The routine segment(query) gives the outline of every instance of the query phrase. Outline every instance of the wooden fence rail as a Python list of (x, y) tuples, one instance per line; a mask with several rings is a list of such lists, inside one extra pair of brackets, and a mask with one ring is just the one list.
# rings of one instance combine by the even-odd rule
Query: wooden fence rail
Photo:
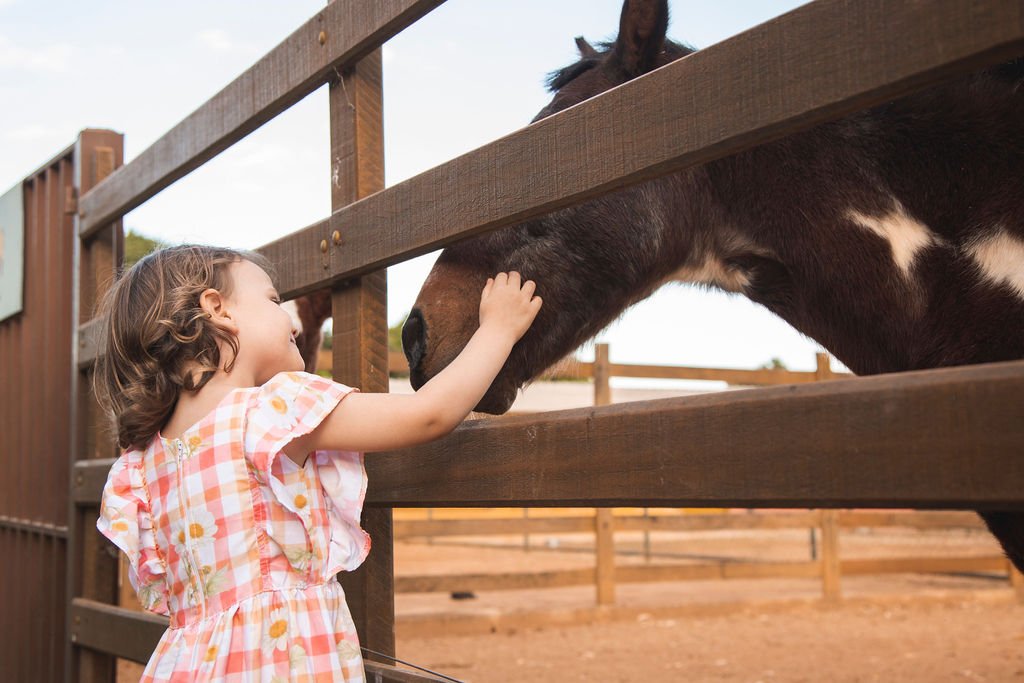
[(821, 578), (823, 596), (827, 601), (840, 598), (840, 576), (895, 573), (1003, 572), (1015, 587), (1020, 580), (1002, 554), (958, 557), (905, 557), (862, 559), (841, 559), (837, 533), (830, 539), (826, 530), (830, 527), (841, 529), (899, 527), (918, 529), (966, 529), (984, 531), (984, 525), (974, 512), (847, 511), (841, 510), (745, 514), (670, 515), (608, 514), (606, 523), (610, 532), (628, 531), (691, 532), (733, 530), (816, 530), (823, 542), (817, 558), (807, 561), (756, 561), (727, 559), (689, 564), (615, 565), (615, 552), (603, 552), (598, 541), (602, 508), (585, 517), (541, 518), (414, 520), (395, 521), (395, 539), (432, 539), (440, 537), (474, 537), (504, 535), (593, 533), (595, 564), (593, 568), (507, 573), (467, 573), (440, 575), (407, 575), (395, 577), (395, 589), (398, 593), (534, 589), (584, 585), (595, 585), (598, 605), (614, 603), (614, 584), (624, 583), (752, 578)]
[[(610, 377), (712, 381), (741, 386), (774, 386), (809, 383), (827, 379), (850, 378), (849, 373), (836, 373), (831, 370), (827, 353), (819, 353), (816, 358), (817, 366), (816, 371), (793, 371), (785, 369), (748, 369), (714, 368), (668, 365), (627, 364), (606, 362), (604, 372)], [(566, 360), (550, 369), (540, 377), (545, 380), (578, 380), (594, 378), (598, 361), (591, 362), (572, 360)], [(409, 375), (408, 363), (402, 351), (391, 351), (388, 355), (389, 372), (393, 375)], [(317, 369), (330, 372), (333, 367), (331, 350), (320, 350)]]
[[(262, 248), (282, 273), (282, 293), (291, 296), (329, 286), (334, 287), (335, 378), (371, 390), (386, 389), (387, 355), (384, 346), (384, 267), (449, 243), (667, 173), (734, 153), (936, 82), (1024, 52), (1024, 9), (1018, 0), (850, 3), (844, 0), (820, 0), (385, 190), (380, 190), (379, 46), (441, 0), (336, 0), (122, 170), (119, 145), (85, 134), (75, 155), (77, 196), (72, 390), (71, 497), (68, 526), (68, 623), (74, 643), (67, 658), (66, 680), (111, 680), (114, 646), (82, 625), (97, 623), (139, 639), (133, 657), (146, 652), (145, 618), (112, 609), (114, 575), (90, 528), (112, 448), (85, 390), (93, 350), (88, 317), (103, 283), (120, 263), (120, 216), (219, 153), (323, 83), (344, 83), (362, 91), (351, 108), (331, 96), (332, 163), (347, 179), (332, 191), (332, 216)], [(444, 440), (410, 453), (373, 454), (366, 459), (371, 482), (365, 519), (378, 547), (349, 597), (364, 644), (393, 654), (391, 507), (452, 505), (839, 507), (951, 507), (1017, 509), (1024, 507), (1024, 468), (1019, 457), (1024, 431), (1018, 408), (1024, 392), (1024, 361), (684, 399), (468, 423)], [(372, 680), (409, 680), (413, 674), (385, 672), (385, 665), (368, 664)], [(758, 78), (742, 77), (756, 63)]]

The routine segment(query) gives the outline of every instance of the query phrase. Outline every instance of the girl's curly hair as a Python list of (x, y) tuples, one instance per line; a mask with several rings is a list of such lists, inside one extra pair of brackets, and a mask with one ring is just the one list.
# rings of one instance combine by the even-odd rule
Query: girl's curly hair
[[(101, 405), (112, 419), (120, 448), (145, 449), (172, 414), (181, 391), (199, 391), (221, 366), (230, 373), (238, 352), (238, 341), (234, 335), (212, 322), (200, 306), (199, 299), (203, 291), (212, 288), (227, 296), (231, 294), (232, 281), (227, 269), (230, 264), (247, 260), (261, 267), (274, 279), (272, 266), (263, 256), (250, 252), (198, 245), (181, 245), (158, 250), (144, 257), (129, 269), (113, 284), (101, 303), (100, 315), (107, 315), (101, 333), (100, 347), (93, 380), (94, 391)], [(222, 365), (221, 345), (231, 349), (231, 357)]]

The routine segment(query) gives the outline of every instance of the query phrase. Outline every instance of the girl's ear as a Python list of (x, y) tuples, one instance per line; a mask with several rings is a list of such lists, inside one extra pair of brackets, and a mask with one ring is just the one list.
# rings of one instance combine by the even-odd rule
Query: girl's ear
[(212, 288), (208, 288), (201, 293), (199, 297), (199, 302), (200, 306), (206, 314), (209, 319), (217, 325), (228, 330), (233, 333), (237, 333), (237, 326), (228, 307), (226, 298), (217, 290)]

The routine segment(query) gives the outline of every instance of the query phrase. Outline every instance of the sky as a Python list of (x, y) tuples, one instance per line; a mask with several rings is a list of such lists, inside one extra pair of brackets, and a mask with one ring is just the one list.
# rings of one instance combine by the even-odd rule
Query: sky
[[(111, 128), (125, 134), (125, 161), (131, 160), (325, 6), (322, 0), (220, 2), (189, 0), (167, 3), (114, 0), (68, 1), (0, 0), (0, 195), (72, 143), (83, 127)], [(522, 127), (550, 100), (543, 79), (551, 71), (576, 61), (575, 36), (582, 35), (592, 42), (615, 38), (622, 0), (450, 0), (383, 46), (386, 185), (390, 186)], [(328, 112), (326, 88), (321, 89), (126, 216), (124, 227), (171, 243), (193, 241), (252, 249), (325, 218), (330, 213)], [(609, 344), (612, 362), (753, 368), (779, 357), (790, 369), (813, 369), (817, 345), (762, 308), (738, 296), (673, 283), (636, 306), (596, 338)], [(674, 0), (669, 36), (702, 49), (803, 4), (797, 0), (720, 0), (712, 3)], [(389, 324), (399, 322), (409, 309), (437, 253), (389, 268)], [(583, 359), (593, 358), (587, 345), (577, 354)]]

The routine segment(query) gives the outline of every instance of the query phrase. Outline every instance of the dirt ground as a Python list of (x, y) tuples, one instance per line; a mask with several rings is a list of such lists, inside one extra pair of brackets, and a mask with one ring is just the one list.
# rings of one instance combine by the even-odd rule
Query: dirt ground
[[(481, 592), (469, 600), (452, 600), (449, 595), (397, 595), (398, 656), (467, 683), (500, 683), (544, 681), (661, 681), (766, 683), (834, 681), (838, 683), (980, 681), (1024, 681), (1024, 608), (1005, 579), (994, 575), (900, 575), (843, 577), (843, 600), (836, 606), (823, 606), (818, 579), (772, 579), (617, 585), (615, 608), (595, 608), (593, 587)], [(588, 537), (530, 538), (530, 552), (524, 551), (521, 537), (403, 542), (396, 546), (397, 574), (534, 571), (593, 566)], [(691, 562), (721, 559), (807, 560), (810, 552), (809, 533), (799, 531), (659, 534), (651, 541), (651, 560), (644, 559), (640, 534), (616, 536), (619, 564)], [(874, 531), (842, 533), (843, 558), (954, 555), (991, 555), (999, 549), (983, 531)]]
[[(878, 682), (935, 683), (973, 681), (1024, 682), (1024, 607), (1003, 574), (977, 574), (852, 576), (842, 578), (843, 599), (836, 606), (823, 605), (819, 579), (757, 579), (618, 584), (615, 606), (596, 607), (594, 586), (575, 586), (555, 589), (476, 592), (471, 599), (455, 600), (448, 594), (400, 594), (396, 596), (397, 656), (467, 683), (598, 681), (605, 683), (663, 681), (759, 683)], [(588, 535), (530, 536), (526, 550), (522, 536), (401, 541), (395, 547), (396, 575), (520, 572), (592, 567), (595, 559)], [(715, 560), (807, 560), (812, 551), (809, 531), (788, 530), (767, 532), (733, 531), (653, 534), (646, 548), (642, 534), (616, 534), (617, 564), (685, 564)], [(840, 535), (842, 558), (917, 556), (980, 556), (996, 554), (999, 548), (986, 533), (979, 531), (846, 530)], [(122, 665), (120, 681), (137, 680), (139, 667)]]
[(754, 608), (737, 613), (703, 617), (647, 618), (642, 614), (630, 621), (532, 629), (524, 632), (400, 640), (398, 656), (469, 683), (506, 683), (530, 681), (599, 681), (609, 683), (663, 681), (761, 683), (857, 683), (880, 682), (933, 683), (975, 681), (1005, 682), (1024, 681), (1024, 605), (973, 598), (933, 604), (918, 602), (883, 604), (853, 602), (833, 610), (801, 605), (779, 612)]

